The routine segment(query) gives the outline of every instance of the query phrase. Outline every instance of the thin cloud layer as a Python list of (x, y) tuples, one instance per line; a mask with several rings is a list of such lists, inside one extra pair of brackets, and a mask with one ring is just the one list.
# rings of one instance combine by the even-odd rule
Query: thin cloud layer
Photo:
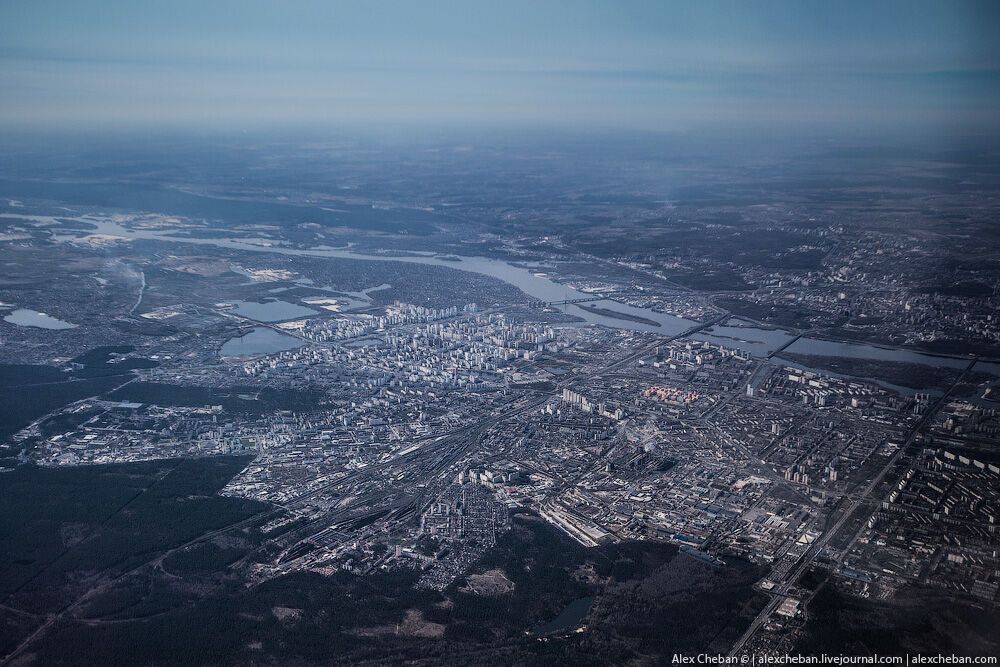
[(0, 123), (5, 125), (184, 124), (203, 125), (367, 122), (512, 123), (649, 130), (682, 129), (714, 123), (761, 125), (958, 128), (995, 133), (1000, 103), (1000, 12), (993, 3), (931, 2), (725, 2), (703, 3), (621, 2), (283, 2), (198, 2), (134, 3), (16, 2), (0, 4)]

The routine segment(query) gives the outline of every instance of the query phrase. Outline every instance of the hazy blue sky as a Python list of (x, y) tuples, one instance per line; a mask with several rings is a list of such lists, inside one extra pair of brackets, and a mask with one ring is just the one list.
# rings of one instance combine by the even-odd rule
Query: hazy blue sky
[(701, 126), (746, 124), (997, 129), (1000, 120), (1000, 3), (898, 1), (686, 2), (571, 1), (417, 2), (110, 0), (0, 0), (0, 122), (8, 126), (43, 123), (85, 125), (139, 123), (233, 125), (366, 122), (506, 123), (674, 130)]

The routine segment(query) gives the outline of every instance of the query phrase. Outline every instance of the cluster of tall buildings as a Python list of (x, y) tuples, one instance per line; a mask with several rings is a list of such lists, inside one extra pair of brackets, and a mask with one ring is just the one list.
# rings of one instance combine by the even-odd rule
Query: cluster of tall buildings
[(563, 402), (576, 407), (586, 413), (595, 413), (607, 418), (619, 421), (625, 418), (625, 412), (619, 407), (611, 405), (605, 402), (593, 403), (585, 396), (575, 391), (568, 388), (564, 388), (561, 397)]

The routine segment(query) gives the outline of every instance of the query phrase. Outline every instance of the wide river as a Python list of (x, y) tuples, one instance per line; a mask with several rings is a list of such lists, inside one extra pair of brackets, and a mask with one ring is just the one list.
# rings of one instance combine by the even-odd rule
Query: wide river
[[(306, 249), (286, 247), (271, 239), (203, 238), (185, 236), (182, 230), (132, 230), (112, 222), (84, 219), (96, 227), (94, 234), (127, 239), (139, 239), (213, 246), (246, 251), (358, 260), (415, 263), (473, 272), (494, 277), (513, 285), (529, 296), (540, 301), (552, 302), (594, 297), (551, 280), (544, 272), (514, 265), (502, 260), (482, 257), (461, 257), (445, 259), (428, 254), (410, 254), (402, 256), (370, 255), (337, 248), (321, 247)], [(836, 342), (803, 336), (787, 348), (789, 352), (819, 355), (905, 362), (941, 367), (964, 368), (970, 360), (962, 357), (924, 354), (911, 350), (848, 342)], [(568, 313), (580, 318), (589, 324), (669, 335), (680, 333), (698, 324), (694, 321), (610, 300), (599, 300), (584, 305), (612, 310), (655, 322), (660, 326), (643, 322), (609, 317), (571, 304), (565, 307)], [(707, 340), (746, 351), (756, 356), (766, 356), (794, 337), (793, 333), (779, 329), (766, 329), (734, 318), (725, 323), (693, 337), (700, 340)], [(1000, 364), (982, 361), (976, 364), (976, 370), (1000, 376)], [(885, 385), (907, 393), (913, 391), (902, 387)], [(62, 236), (58, 240), (73, 241), (78, 237)]]

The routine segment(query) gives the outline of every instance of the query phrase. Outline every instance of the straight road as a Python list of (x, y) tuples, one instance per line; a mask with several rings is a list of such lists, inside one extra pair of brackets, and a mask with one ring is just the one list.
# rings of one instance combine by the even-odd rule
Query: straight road
[[(846, 506), (835, 523), (816, 540), (802, 556), (795, 567), (789, 569), (788, 573), (772, 589), (772, 598), (729, 652), (729, 656), (737, 656), (746, 644), (769, 618), (826, 545), (835, 537), (854, 514), (869, 501), (869, 497), (877, 488), (891, 469), (908, 450), (918, 436), (945, 402), (950, 394), (972, 369), (978, 359), (974, 357), (952, 384), (935, 402), (910, 430), (903, 443), (861, 493), (843, 498)], [(849, 542), (838, 559), (838, 565), (864, 531), (864, 521), (861, 526)]]

